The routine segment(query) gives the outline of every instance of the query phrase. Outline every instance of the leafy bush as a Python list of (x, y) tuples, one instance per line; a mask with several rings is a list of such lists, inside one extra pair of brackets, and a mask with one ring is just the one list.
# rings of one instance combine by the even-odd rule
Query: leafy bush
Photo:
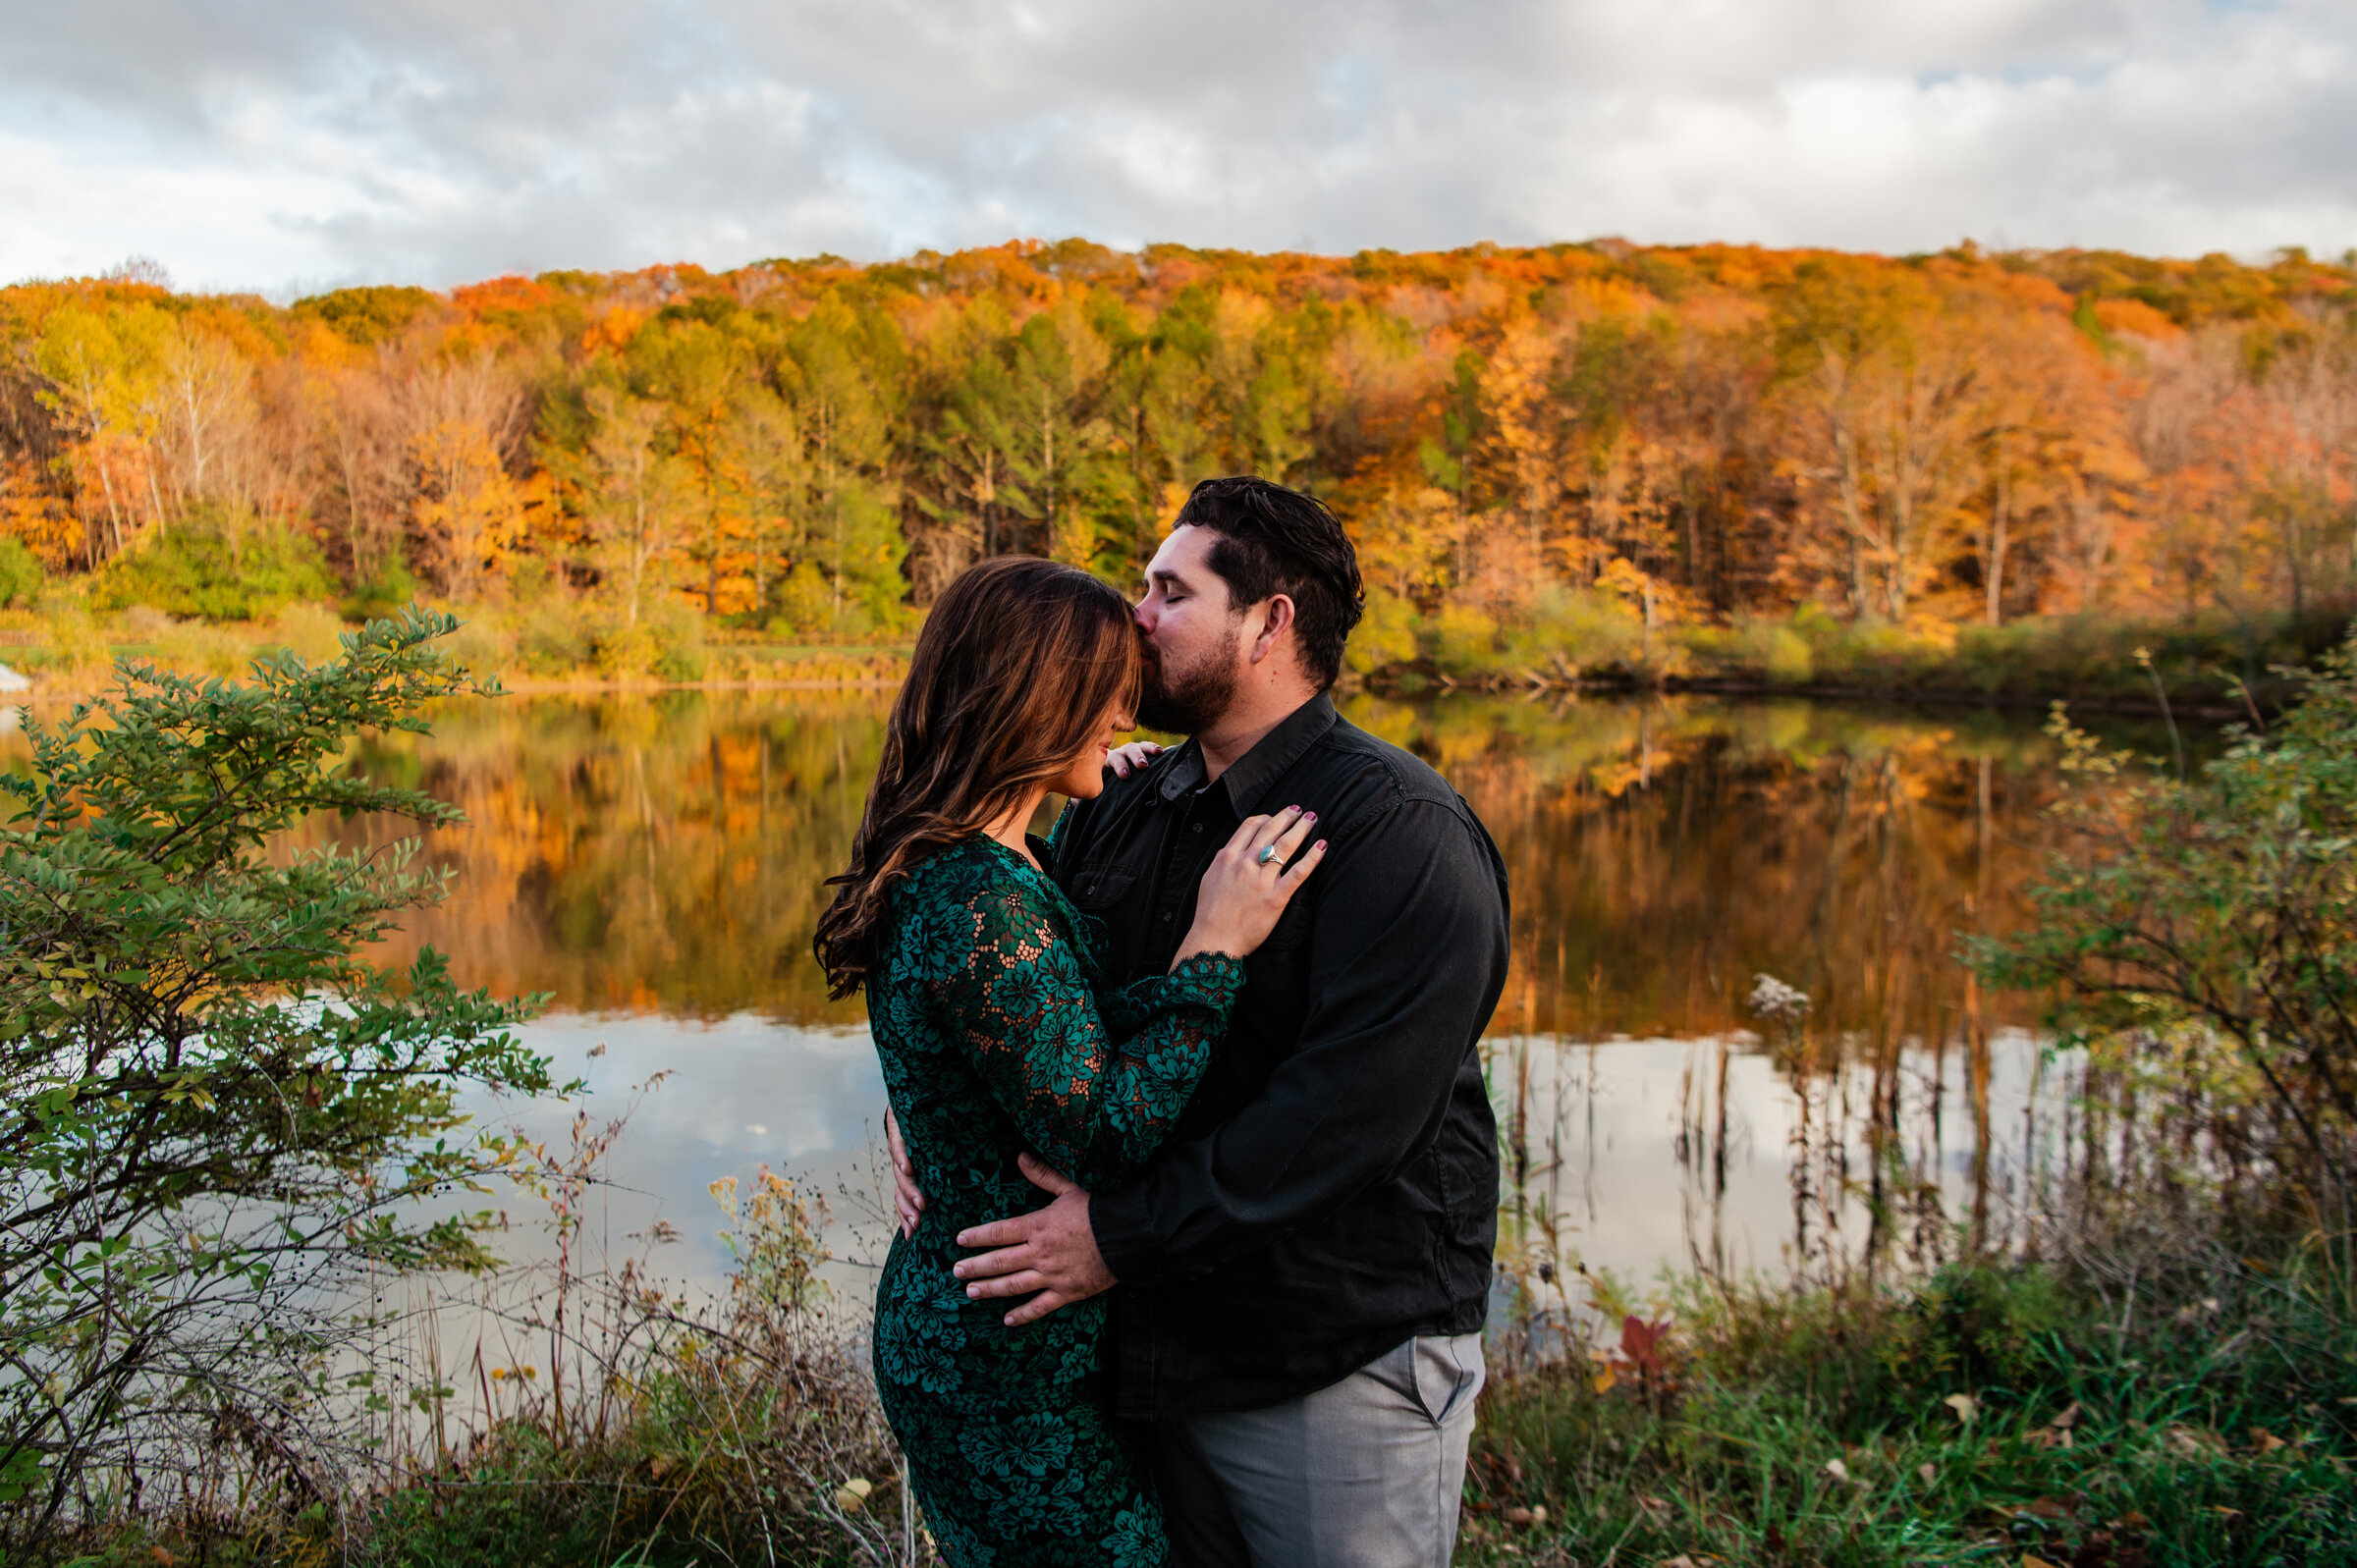
[(94, 579), (90, 603), (100, 610), (144, 605), (172, 615), (215, 621), (264, 620), (291, 602), (333, 600), (337, 590), (314, 542), (300, 533), (225, 507), (208, 507), (147, 540), (141, 548), (112, 560)]
[(395, 615), (421, 597), (421, 584), (396, 553), (384, 563), (376, 574), (367, 580), (354, 584), (345, 598), (342, 608), (347, 617), (357, 620), (379, 619)]
[(666, 606), (660, 611), (651, 610), (634, 623), (607, 626), (595, 632), (591, 658), (599, 675), (611, 680), (701, 681), (709, 668), (701, 619), (678, 606)]
[(485, 689), (429, 645), (456, 622), (422, 612), (344, 637), (341, 659), (315, 668), (277, 654), (244, 686), (123, 667), (115, 690), (51, 727), (27, 720), (30, 770), (0, 779), (19, 808), (0, 834), (0, 1540), (39, 1541), (141, 1474), (199, 1472), (250, 1497), (280, 1485), (313, 1494), (331, 1483), (347, 1433), (327, 1370), (351, 1326), (334, 1315), (334, 1288), (363, 1270), (483, 1266), (487, 1259), (466, 1221), (418, 1219), (409, 1206), (501, 1167), (512, 1148), (460, 1135), (462, 1083), (536, 1092), (549, 1086), (544, 1065), (508, 1032), (531, 1007), (460, 991), (430, 949), (398, 975), (357, 956), (405, 908), (440, 895), (443, 878), (411, 872), (407, 852), (274, 854), (277, 838), (312, 813), (394, 814), (431, 825), (458, 819), (454, 807), (340, 770), (346, 743), (364, 729), (423, 731), (417, 709), (439, 696)]
[(2357, 1169), (2357, 886), (2348, 873), (2357, 844), (2357, 636), (2309, 673), (2284, 673), (2303, 694), (2267, 731), (2248, 733), (2191, 778), (2140, 767), (2072, 727), (2058, 703), (2050, 730), (2064, 743), (2063, 773), (2081, 784), (2059, 811), (2076, 843), (2032, 892), (2041, 918), (2030, 931), (1972, 949), (1982, 975), (1993, 983), (2054, 992), (2056, 1025), (2091, 1049), (2099, 1064), (2131, 1073), (2156, 1068), (2179, 1104), (2227, 1122), (2186, 1127), (2188, 1157), (2210, 1180), (2238, 1180), (2245, 1198), (2286, 1205), (2286, 1222), (2316, 1230), (2335, 1248), (2342, 1274), (2357, 1291), (2350, 1172)]
[(0, 610), (29, 606), (47, 577), (40, 561), (23, 541), (14, 537), (0, 537)]

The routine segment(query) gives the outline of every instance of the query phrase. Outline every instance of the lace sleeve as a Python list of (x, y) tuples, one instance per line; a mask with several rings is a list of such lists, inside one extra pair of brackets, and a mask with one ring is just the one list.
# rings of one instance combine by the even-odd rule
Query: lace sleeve
[(1194, 957), (1165, 976), (1099, 1003), (1084, 965), (1037, 894), (1013, 882), (996, 880), (967, 893), (959, 910), (973, 935), (962, 962), (929, 988), (944, 1022), (1034, 1152), (1093, 1192), (1131, 1180), (1165, 1140), (1204, 1071), (1244, 979), (1241, 963), (1223, 954)]

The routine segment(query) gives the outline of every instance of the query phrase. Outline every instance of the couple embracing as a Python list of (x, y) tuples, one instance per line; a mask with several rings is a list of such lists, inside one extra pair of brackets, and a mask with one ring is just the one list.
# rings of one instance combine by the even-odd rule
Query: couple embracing
[[(1468, 806), (1428, 765), (1342, 720), (1328, 695), (1364, 600), (1354, 553), (1337, 518), (1315, 499), (1255, 478), (1198, 484), (1154, 559), (1136, 607), (1084, 571), (1008, 557), (971, 568), (940, 597), (918, 641), (847, 870), (818, 931), (818, 953), (839, 996), (863, 987), (891, 1105), (903, 1221), (879, 1284), (873, 1345), (881, 1396), (935, 1540), (953, 1566), (1439, 1568), (1450, 1560), (1481, 1360), (1498, 1182), (1495, 1129), (1476, 1050), (1508, 965), (1507, 886), (1498, 850)], [(1191, 737), (1169, 751), (1115, 744), (1133, 722)], [(1023, 831), (1049, 792), (1072, 801), (1045, 841)]]

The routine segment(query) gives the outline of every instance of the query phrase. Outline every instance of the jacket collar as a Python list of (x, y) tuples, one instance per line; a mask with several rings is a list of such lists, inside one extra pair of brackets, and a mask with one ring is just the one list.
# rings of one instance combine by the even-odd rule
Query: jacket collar
[[(1216, 782), (1226, 789), (1233, 812), (1240, 819), (1262, 809), (1262, 795), (1339, 722), (1330, 694), (1322, 691), (1283, 720)], [(1165, 770), (1158, 784), (1159, 794), (1168, 802), (1204, 785), (1205, 768), (1199, 743), (1190, 737)]]

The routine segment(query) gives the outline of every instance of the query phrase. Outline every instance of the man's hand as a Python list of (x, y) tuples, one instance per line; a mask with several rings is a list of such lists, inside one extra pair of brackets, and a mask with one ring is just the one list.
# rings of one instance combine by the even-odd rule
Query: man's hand
[(1125, 779), (1133, 771), (1144, 768), (1165, 749), (1160, 743), (1146, 740), (1130, 741), (1111, 750), (1109, 764), (1120, 778)]
[(1021, 1326), (1070, 1304), (1101, 1293), (1116, 1283), (1098, 1252), (1088, 1216), (1088, 1193), (1027, 1153), (1018, 1158), (1019, 1168), (1029, 1181), (1056, 1196), (1043, 1210), (966, 1229), (956, 1238), (962, 1247), (995, 1249), (959, 1262), (953, 1271), (967, 1283), (968, 1298), (982, 1299), (1038, 1293), (1005, 1316), (1008, 1326)]
[(894, 1113), (888, 1106), (885, 1120), (888, 1149), (894, 1175), (894, 1197), (904, 1238), (912, 1236), (925, 1207), (925, 1197), (915, 1180), (912, 1166)]

